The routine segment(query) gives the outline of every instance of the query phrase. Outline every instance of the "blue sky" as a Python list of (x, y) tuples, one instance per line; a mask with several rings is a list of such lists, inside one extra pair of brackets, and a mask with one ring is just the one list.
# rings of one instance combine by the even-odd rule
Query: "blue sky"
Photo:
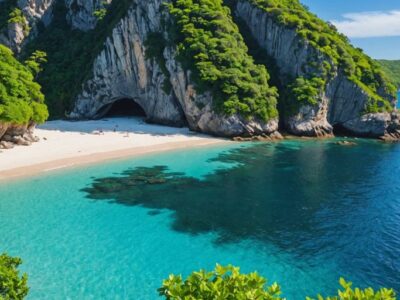
[(400, 0), (300, 0), (306, 5), (315, 13), (323, 19), (333, 22), (338, 28), (342, 32), (349, 36), (353, 44), (358, 47), (363, 48), (365, 52), (374, 58), (381, 59), (400, 59)]

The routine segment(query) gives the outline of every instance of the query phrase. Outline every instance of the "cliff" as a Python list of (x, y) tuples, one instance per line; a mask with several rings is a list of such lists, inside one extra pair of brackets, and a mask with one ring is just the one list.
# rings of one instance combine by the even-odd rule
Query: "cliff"
[[(163, 47), (162, 38), (168, 38), (164, 24), (168, 22), (169, 17), (163, 9), (162, 3), (166, 1), (154, 0), (146, 2), (134, 1), (127, 14), (117, 25), (105, 43), (104, 48), (94, 62), (92, 78), (84, 84), (82, 93), (78, 95), (75, 106), (69, 117), (76, 118), (93, 118), (100, 117), (111, 104), (118, 99), (129, 98), (135, 101), (144, 109), (148, 121), (153, 122), (181, 126), (186, 124), (193, 130), (221, 136), (226, 136), (276, 134), (278, 127), (278, 118), (265, 121), (255, 118), (246, 118), (238, 114), (226, 115), (215, 110), (214, 100), (210, 92), (199, 93), (191, 79), (191, 70), (185, 70), (177, 60), (175, 46)], [(151, 33), (162, 33), (157, 47), (162, 47), (161, 60), (163, 65), (160, 65), (160, 59), (146, 57), (146, 43)], [(165, 88), (166, 81), (169, 88)]]
[[(279, 137), (278, 129), (300, 136), (332, 136), (336, 131), (359, 136), (399, 139), (400, 133), (399, 118), (395, 108), (394, 89), (377, 64), (360, 50), (352, 47), (346, 37), (305, 9), (297, 0), (277, 2), (270, 0), (227, 0), (180, 2), (173, 0), (124, 0), (118, 1), (56, 0), (19, 0), (17, 4), (22, 13), (0, 30), (0, 42), (19, 52), (23, 48), (26, 55), (39, 48), (49, 53), (48, 63), (38, 79), (43, 88), (51, 114), (60, 118), (66, 111), (68, 117), (75, 119), (99, 118), (105, 115), (115, 102), (122, 99), (129, 99), (137, 103), (145, 112), (147, 121), (175, 126), (187, 126), (193, 130), (226, 137), (259, 135)], [(255, 41), (257, 50), (269, 59), (263, 60), (246, 48), (250, 38)], [(40, 22), (45, 25), (41, 31), (37, 30)], [(54, 75), (63, 69), (63, 76)], [(13, 0), (4, 0), (0, 6)]]
[[(354, 135), (378, 137), (386, 134), (390, 123), (396, 118), (390, 111), (395, 102), (394, 95), (387, 92), (386, 86), (376, 90), (376, 97), (381, 101), (378, 105), (382, 110), (369, 113), (368, 108), (372, 100), (371, 92), (363, 83), (359, 84), (348, 75), (343, 65), (335, 64), (330, 56), (325, 53), (311, 41), (300, 34), (299, 29), (296, 25), (283, 24), (278, 21), (272, 10), (268, 10), (268, 6), (259, 5), (257, 1), (248, 1), (240, 0), (234, 6), (234, 13), (244, 24), (258, 43), (273, 60), (279, 71), (277, 75), (283, 87), (288, 88), (293, 83), (293, 79), (302, 78), (323, 78), (325, 82), (318, 87), (315, 97), (315, 103), (302, 103), (293, 109), (294, 103), (298, 104), (298, 99), (288, 91), (282, 92), (283, 103), (281, 116), (287, 130), (295, 135), (317, 136), (332, 135), (334, 128), (348, 132)], [(389, 108), (383, 109), (384, 102), (390, 102)], [(329, 74), (324, 74), (327, 65), (329, 69)], [(338, 35), (333, 31), (333, 35)]]

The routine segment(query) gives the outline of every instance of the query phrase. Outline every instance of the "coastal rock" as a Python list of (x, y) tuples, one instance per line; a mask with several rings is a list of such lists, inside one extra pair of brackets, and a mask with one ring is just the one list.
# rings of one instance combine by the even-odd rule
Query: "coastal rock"
[(13, 148), (14, 145), (27, 146), (31, 145), (34, 142), (38, 142), (40, 138), (33, 136), (33, 128), (34, 128), (33, 124), (27, 125), (22, 125), (8, 124), (0, 123), (0, 149), (8, 149)]
[(135, 0), (127, 14), (116, 26), (111, 35), (106, 41), (103, 50), (95, 60), (91, 79), (84, 84), (83, 90), (77, 98), (74, 109), (70, 115), (71, 118), (94, 118), (101, 117), (110, 105), (117, 100), (127, 98), (131, 99), (141, 106), (150, 122), (180, 126), (187, 124), (190, 129), (215, 135), (231, 137), (241, 135), (247, 136), (274, 133), (278, 128), (278, 119), (265, 122), (256, 119), (248, 120), (238, 115), (226, 116), (216, 113), (213, 107), (213, 99), (209, 93), (199, 94), (190, 79), (190, 73), (184, 71), (175, 58), (175, 50), (169, 47), (164, 50), (163, 55), (165, 66), (159, 65), (158, 60), (146, 58), (146, 40), (149, 33), (163, 32), (161, 6), (164, 1), (159, 0), (143, 1)]
[(72, 28), (81, 30), (86, 31), (93, 29), (96, 25), (98, 20), (94, 14), (96, 10), (103, 9), (106, 5), (111, 4), (112, 0), (95, 0), (91, 1), (83, 0), (65, 0), (65, 3), (68, 9), (67, 17), (67, 21), (68, 21)]
[[(301, 106), (298, 113), (294, 115), (282, 113), (283, 121), (287, 130), (295, 135), (312, 136), (331, 136), (335, 126), (345, 129), (354, 135), (375, 137), (383, 135), (389, 123), (388, 118), (389, 114), (363, 115), (364, 111), (369, 99), (368, 95), (357, 85), (349, 80), (341, 69), (337, 69), (334, 76), (329, 79), (325, 91), (322, 91), (317, 106), (305, 105)], [(253, 5), (248, 1), (240, 0), (235, 7), (235, 13), (246, 25), (257, 42), (275, 62), (279, 70), (279, 78), (283, 86), (288, 86), (290, 78), (297, 78), (313, 72), (321, 72), (317, 69), (313, 69), (313, 65), (320, 65), (331, 60), (312, 46), (306, 41), (300, 39), (294, 29), (280, 25), (266, 12)]]
[(2, 138), (6, 132), (8, 128), (9, 124), (5, 123), (0, 123), (0, 142)]
[(0, 141), (0, 149), (10, 149), (14, 148), (15, 145), (13, 145), (15, 144), (10, 142), (4, 141)]

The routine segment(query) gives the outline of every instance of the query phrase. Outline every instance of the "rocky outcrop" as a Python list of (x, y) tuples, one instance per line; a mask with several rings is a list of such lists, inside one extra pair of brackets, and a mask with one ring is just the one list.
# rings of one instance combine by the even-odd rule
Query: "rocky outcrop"
[(70, 24), (72, 28), (81, 30), (86, 31), (93, 29), (96, 25), (98, 20), (94, 15), (97, 10), (104, 9), (104, 7), (112, 2), (112, 0), (65, 0), (65, 3), (68, 9), (67, 19)]
[[(29, 39), (34, 38), (37, 34), (37, 26), (40, 21), (46, 26), (50, 24), (52, 16), (52, 7), (55, 1), (56, 0), (18, 0), (17, 7), (21, 10), (24, 17), (24, 24), (20, 23), (9, 23), (5, 29), (0, 33), (0, 43), (5, 45), (17, 53), (21, 51), (23, 43)], [(29, 30), (25, 30), (28, 26)]]
[[(227, 116), (217, 113), (214, 108), (212, 96), (207, 93), (199, 94), (190, 79), (190, 73), (183, 70), (175, 57), (175, 48), (168, 48), (164, 50), (162, 59), (146, 59), (146, 39), (150, 33), (164, 32), (162, 17), (161, 6), (164, 1), (160, 0), (141, 1), (135, 0), (128, 12), (126, 17), (121, 20), (105, 43), (103, 50), (95, 60), (92, 78), (84, 84), (82, 93), (77, 97), (75, 107), (69, 117), (76, 118), (92, 118), (99, 117), (107, 106), (119, 99), (126, 98), (132, 99), (142, 107), (146, 114), (148, 121), (165, 124), (180, 125), (186, 124), (193, 130), (221, 136), (227, 136), (271, 134), (278, 130), (278, 120), (276, 119), (266, 122), (254, 119), (250, 120), (245, 119), (238, 115)], [(165, 66), (159, 65), (160, 61), (165, 61)], [(166, 85), (172, 87), (167, 89)]]
[(38, 142), (39, 138), (34, 136), (33, 133), (35, 125), (34, 124), (26, 125), (20, 125), (4, 123), (0, 123), (0, 149), (8, 149), (12, 148), (16, 145), (23, 146), (29, 146), (34, 142)]
[[(366, 136), (381, 136), (385, 134), (391, 121), (391, 113), (373, 114), (363, 115), (369, 99), (368, 95), (357, 85), (349, 80), (340, 69), (337, 69), (334, 76), (328, 81), (325, 91), (320, 92), (318, 105), (302, 105), (295, 114), (283, 114), (285, 127), (290, 132), (297, 135), (314, 136), (321, 136), (332, 135), (334, 127), (340, 127), (355, 135)], [(306, 41), (299, 38), (295, 30), (279, 24), (267, 13), (253, 5), (248, 1), (240, 0), (235, 7), (235, 13), (247, 26), (251, 33), (258, 43), (275, 62), (279, 70), (279, 75), (282, 86), (287, 87), (291, 79), (301, 77), (307, 74), (322, 72), (312, 66), (320, 66), (325, 62), (329, 62), (329, 59)]]
[(18, 6), (22, 11), (32, 27), (35, 27), (39, 20), (47, 27), (51, 22), (52, 16), (52, 7), (56, 0), (18, 0)]

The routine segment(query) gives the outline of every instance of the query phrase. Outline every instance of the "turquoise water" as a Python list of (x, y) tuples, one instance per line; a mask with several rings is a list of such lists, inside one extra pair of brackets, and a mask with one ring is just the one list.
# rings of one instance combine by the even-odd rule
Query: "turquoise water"
[(216, 263), (239, 265), (244, 272), (256, 270), (271, 281), (278, 281), (288, 299), (304, 299), (305, 295), (336, 291), (338, 278), (343, 276), (360, 286), (388, 286), (400, 290), (400, 145), (358, 140), (358, 145), (351, 147), (337, 145), (334, 140), (321, 141), (288, 141), (272, 144), (238, 144), (173, 152), (64, 171), (50, 173), (46, 175), (0, 185), (0, 250), (24, 258), (23, 270), (29, 273), (30, 299), (158, 299), (156, 290), (163, 279), (173, 272), (186, 275), (193, 270), (203, 268), (212, 269)]

